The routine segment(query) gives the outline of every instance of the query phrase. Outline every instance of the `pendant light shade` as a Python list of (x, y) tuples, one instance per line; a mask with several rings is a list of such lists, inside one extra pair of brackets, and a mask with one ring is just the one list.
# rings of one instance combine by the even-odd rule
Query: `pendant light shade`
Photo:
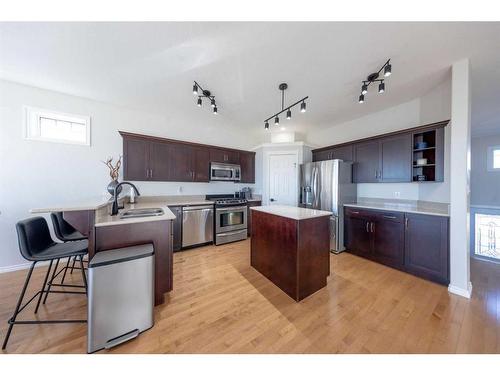
[(306, 112), (306, 103), (304, 101), (301, 103), (300, 112), (302, 113)]
[(364, 103), (364, 96), (362, 93), (359, 97), (359, 102), (360, 104)]
[(198, 93), (198, 88), (196, 84), (194, 85), (193, 86), (193, 95), (197, 95)]
[(216, 115), (218, 114), (218, 110), (216, 106), (214, 106), (213, 110), (213, 114)]
[(215, 99), (211, 99), (211, 105), (213, 108), (216, 107)]
[(199, 107), (203, 106), (202, 105), (202, 99), (200, 98), (198, 98), (197, 105)]
[(361, 92), (364, 96), (367, 92), (368, 86), (365, 84), (362, 85), (362, 90)]
[(379, 87), (378, 92), (380, 93), (384, 93), (385, 91), (385, 83), (383, 82), (382, 81), (379, 85)]
[(277, 115), (274, 120), (275, 125), (278, 125), (279, 123), (279, 118)]
[(391, 75), (392, 71), (392, 69), (391, 64), (387, 64), (384, 69), (384, 76), (387, 77)]
[(269, 130), (269, 124), (267, 120), (265, 123), (265, 130)]
[(291, 111), (292, 110), (288, 109), (286, 117), (287, 120), (290, 120), (291, 118)]

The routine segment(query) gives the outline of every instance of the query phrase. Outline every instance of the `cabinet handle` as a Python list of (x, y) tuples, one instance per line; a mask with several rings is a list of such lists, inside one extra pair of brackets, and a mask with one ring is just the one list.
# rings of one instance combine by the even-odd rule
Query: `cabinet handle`
[(366, 223), (366, 232), (369, 233), (369, 224), (371, 223), (367, 222)]
[(394, 216), (383, 215), (384, 218), (389, 219), (398, 219), (396, 218), (398, 217)]
[(153, 169), (150, 169), (150, 178), (153, 178)]
[(375, 231), (375, 225), (372, 221), (372, 223), (370, 223), (371, 232), (374, 233)]
[(359, 211), (351, 211), (352, 214), (359, 214)]
[(409, 220), (406, 216), (405, 221), (405, 229), (407, 230), (409, 226)]

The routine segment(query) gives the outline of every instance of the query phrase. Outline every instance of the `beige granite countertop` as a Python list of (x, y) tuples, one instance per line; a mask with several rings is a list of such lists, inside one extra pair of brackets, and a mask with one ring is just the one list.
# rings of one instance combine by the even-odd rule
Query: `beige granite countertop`
[(333, 212), (311, 209), (291, 206), (270, 205), (266, 206), (249, 207), (253, 210), (267, 213), (292, 219), (297, 220), (302, 220), (320, 217), (325, 216), (331, 216)]
[(111, 202), (109, 197), (100, 196), (102, 197), (92, 197), (76, 201), (46, 207), (30, 209), (30, 213), (45, 213), (65, 211), (76, 211), (97, 210), (104, 207)]
[(363, 198), (358, 198), (358, 202), (354, 203), (344, 204), (345, 207), (353, 207), (370, 209), (394, 211), (442, 216), (449, 216), (449, 204), (436, 202), (422, 201), (387, 199)]
[[(146, 202), (144, 203), (128, 203), (124, 204), (124, 208), (119, 210), (118, 214), (114, 216), (109, 215), (109, 207), (104, 207), (96, 211), (95, 223), (95, 227), (99, 227), (113, 225), (131, 224), (138, 223), (162, 221), (173, 220), (175, 216), (168, 207), (166, 204), (158, 204), (158, 202)], [(121, 219), (121, 214), (130, 209), (143, 209), (146, 208), (162, 208), (165, 214), (158, 216), (142, 217)]]

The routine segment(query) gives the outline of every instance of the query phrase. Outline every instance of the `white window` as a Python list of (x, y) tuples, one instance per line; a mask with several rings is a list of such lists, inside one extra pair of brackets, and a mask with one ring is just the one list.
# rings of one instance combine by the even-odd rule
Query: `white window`
[(488, 148), (487, 163), (487, 167), (488, 171), (500, 171), (500, 146), (492, 146)]
[(26, 107), (26, 116), (25, 139), (62, 143), (66, 143), (90, 146), (90, 117), (86, 116), (69, 114), (36, 108)]

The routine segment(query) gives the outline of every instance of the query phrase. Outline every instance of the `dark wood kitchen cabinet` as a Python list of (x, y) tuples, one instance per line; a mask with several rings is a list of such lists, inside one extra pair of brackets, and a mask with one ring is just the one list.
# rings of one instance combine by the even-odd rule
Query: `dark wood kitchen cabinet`
[(369, 228), (371, 216), (368, 212), (356, 210), (346, 209), (344, 219), (345, 220), (344, 227), (345, 231), (344, 235), (345, 247), (351, 252), (358, 255), (369, 257), (372, 252), (372, 237)]
[(347, 249), (356, 254), (376, 261), (380, 263), (399, 268), (403, 266), (404, 248), (404, 228), (403, 224), (404, 214), (383, 211), (363, 210), (358, 210), (349, 208), (345, 210), (345, 245)]
[[(353, 161), (353, 181), (357, 183), (367, 183), (427, 181), (444, 181), (444, 127), (448, 125), (448, 120), (393, 132), (312, 150), (313, 161), (320, 161), (334, 159), (341, 159), (347, 161)], [(416, 163), (420, 159), (426, 159), (427, 163), (422, 165)]]
[(320, 161), (327, 160), (340, 159), (346, 161), (353, 161), (353, 145), (345, 145), (347, 146), (334, 147), (328, 148), (328, 149), (316, 152), (313, 151), (313, 161)]
[(344, 244), (348, 252), (404, 271), (429, 280), (446, 285), (449, 281), (449, 250), (448, 217), (434, 215), (405, 213), (389, 211), (362, 209), (347, 206), (344, 210)]
[(149, 180), (150, 166), (150, 142), (141, 139), (129, 138), (123, 138), (123, 163), (124, 179), (129, 180), (144, 181)]
[(143, 135), (139, 134), (120, 132), (123, 138), (123, 159), (124, 179), (132, 181), (167, 181), (190, 182), (210, 182), (210, 162), (219, 162), (237, 164), (241, 164), (241, 183), (255, 183), (255, 152), (234, 150), (212, 146)]
[(210, 151), (210, 161), (215, 162), (234, 164), (239, 164), (240, 160), (240, 156), (239, 152), (231, 150), (220, 148), (211, 148)]
[(251, 214), (251, 207), (260, 206), (262, 205), (262, 203), (259, 199), (259, 201), (249, 201), (247, 204), (247, 234), (249, 238), (251, 235), (252, 220), (251, 219), (252, 215)]
[(405, 264), (407, 271), (418, 276), (440, 283), (445, 284), (449, 284), (449, 246), (448, 223), (449, 221), (447, 217), (416, 214), (406, 214), (405, 253)]
[(380, 174), (379, 179), (383, 182), (412, 182), (412, 135), (408, 133), (406, 134), (380, 139)]
[(241, 179), (241, 183), (255, 183), (255, 152), (240, 152)]
[(354, 160), (355, 162), (353, 166), (353, 182), (358, 183), (367, 183), (378, 182), (380, 179), (380, 144), (379, 140), (370, 141), (364, 142), (354, 145)]

